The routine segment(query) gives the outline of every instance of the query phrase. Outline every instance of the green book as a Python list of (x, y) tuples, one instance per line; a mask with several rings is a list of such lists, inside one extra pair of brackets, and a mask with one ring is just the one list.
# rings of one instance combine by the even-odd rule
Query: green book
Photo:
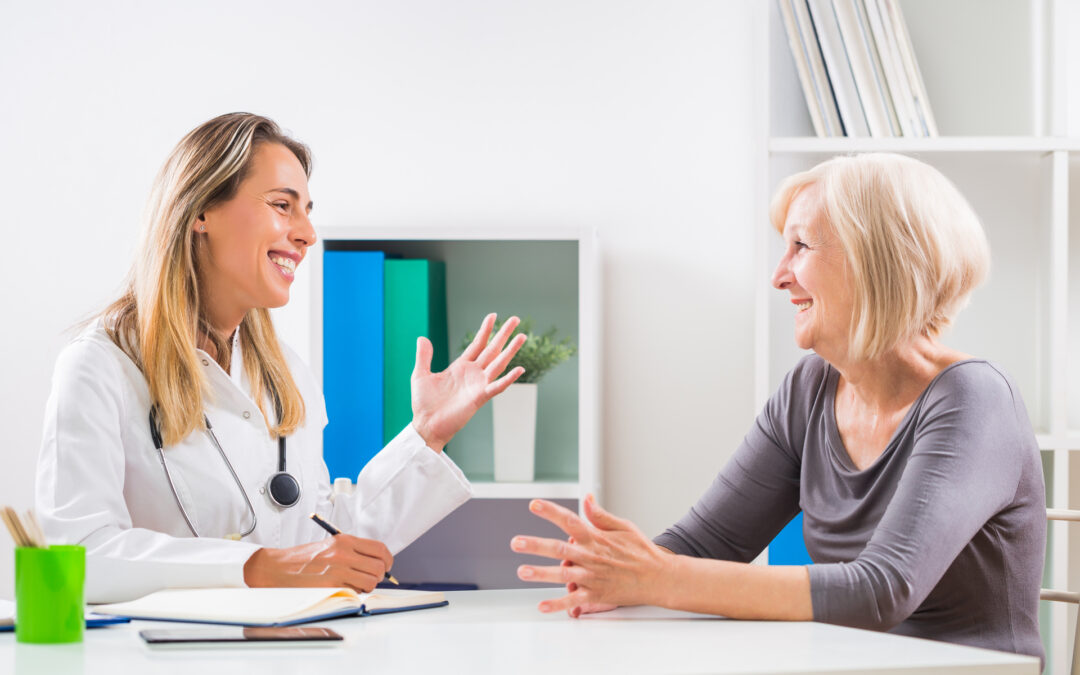
[(431, 371), (439, 372), (448, 366), (448, 343), (446, 303), (445, 262), (419, 259), (386, 259), (384, 273), (384, 444), (393, 439), (412, 419), (411, 390), (411, 376), (415, 363), (417, 338), (424, 335), (432, 342), (434, 349)]

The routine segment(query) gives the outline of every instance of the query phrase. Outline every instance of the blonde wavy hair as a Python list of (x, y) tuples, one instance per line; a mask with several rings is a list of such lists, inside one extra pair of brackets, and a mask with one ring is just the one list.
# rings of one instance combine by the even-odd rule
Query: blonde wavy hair
[(876, 359), (898, 344), (917, 335), (939, 336), (967, 303), (971, 292), (987, 278), (990, 262), (989, 246), (977, 215), (958, 189), (938, 170), (913, 158), (889, 153), (870, 153), (833, 158), (786, 179), (775, 193), (770, 206), (770, 221), (782, 235), (789, 207), (799, 192), (811, 185), (819, 187), (823, 220), (839, 238), (853, 276), (854, 309), (850, 331), (849, 355), (855, 359)]
[[(248, 113), (230, 113), (211, 119), (188, 133), (173, 149), (156, 178), (144, 217), (143, 237), (123, 295), (103, 311), (104, 325), (111, 339), (131, 357), (146, 377), (164, 445), (175, 445), (195, 430), (205, 428), (203, 413), (207, 382), (196, 351), (199, 338), (209, 341), (216, 351), (218, 362), (228, 371), (231, 351), (227, 342), (210, 329), (200, 300), (198, 243), (194, 223), (206, 209), (231, 199), (249, 172), (256, 149), (264, 143), (278, 143), (292, 151), (310, 177), (311, 159), (307, 146), (285, 135), (271, 119)], [(243, 348), (243, 367), (254, 389), (253, 393), (271, 436), (287, 436), (305, 421), (305, 404), (288, 368), (267, 308), (248, 310), (236, 332)], [(273, 423), (265, 405), (268, 397), (276, 408)]]

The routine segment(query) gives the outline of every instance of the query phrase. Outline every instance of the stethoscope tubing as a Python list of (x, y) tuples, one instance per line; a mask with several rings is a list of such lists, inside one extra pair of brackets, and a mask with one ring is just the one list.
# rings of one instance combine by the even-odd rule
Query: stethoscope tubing
[[(271, 476), (267, 483), (267, 493), (271, 501), (280, 508), (287, 508), (299, 503), (302, 488), (296, 478), (286, 471), (286, 442), (284, 437), (279, 437), (279, 452), (278, 471)], [(156, 407), (152, 407), (149, 416), (150, 431), (153, 442), (175, 501), (188, 528), (195, 538), (201, 536), (191, 519), (178, 493), (163, 450), (163, 441), (156, 422)], [(252, 503), (231, 462), (224, 451), (207, 416), (204, 414), (206, 429), (211, 441), (228, 470), (243, 498), (251, 518), (251, 524), (243, 531), (230, 537), (241, 539), (251, 534), (257, 526), (257, 516)]]

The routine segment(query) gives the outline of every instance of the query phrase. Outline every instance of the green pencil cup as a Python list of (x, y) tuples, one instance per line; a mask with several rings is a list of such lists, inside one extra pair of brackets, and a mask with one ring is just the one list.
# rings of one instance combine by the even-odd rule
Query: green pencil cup
[(15, 548), (15, 583), (16, 605), (15, 629), (16, 641), (26, 643), (69, 643), (82, 641), (85, 623), (84, 610), (85, 549), (81, 546), (56, 545), (46, 548), (20, 547)]

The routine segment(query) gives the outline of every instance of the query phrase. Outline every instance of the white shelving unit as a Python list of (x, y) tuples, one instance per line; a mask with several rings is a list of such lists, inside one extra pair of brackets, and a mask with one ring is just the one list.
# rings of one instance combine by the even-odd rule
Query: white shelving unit
[[(359, 247), (400, 253), (408, 257), (426, 257), (446, 260), (451, 359), (458, 354), (457, 344), (467, 330), (474, 330), (486, 311), (514, 312), (523, 317), (532, 314), (539, 330), (562, 319), (577, 328), (570, 333), (580, 349), (574, 358), (578, 378), (565, 377), (565, 363), (546, 377), (544, 383), (562, 377), (562, 384), (577, 399), (576, 416), (577, 434), (562, 434), (561, 441), (569, 437), (575, 446), (561, 451), (560, 466), (545, 470), (541, 455), (552, 450), (538, 440), (538, 479), (527, 483), (493, 482), (490, 467), (475, 455), (490, 450), (484, 447), (475, 453), (453, 441), (449, 451), (473, 482), (476, 499), (526, 499), (530, 498), (577, 499), (600, 490), (597, 402), (598, 385), (597, 366), (598, 324), (596, 246), (592, 232), (567, 228), (537, 230), (474, 228), (450, 230), (427, 228), (389, 230), (351, 227), (326, 227), (309, 257), (312, 261), (312, 319), (311, 366), (320, 377), (323, 370), (322, 345), (322, 257), (325, 249), (345, 243)], [(543, 283), (544, 259), (533, 267), (534, 278), (529, 278), (530, 271), (517, 266), (522, 260), (532, 257), (530, 246), (541, 256), (554, 256), (563, 273), (568, 265), (575, 265), (576, 279), (567, 279), (548, 297)], [(483, 411), (462, 432), (466, 436), (475, 422), (482, 423)], [(474, 435), (463, 442), (481, 446), (483, 440)], [(519, 298), (516, 294), (522, 286), (536, 289)], [(563, 244), (559, 250), (537, 248), (545, 244)]]
[[(1080, 405), (1080, 358), (1071, 354), (1080, 343), (1080, 120), (1080, 58), (1068, 39), (1080, 29), (1080, 3), (1063, 0), (900, 0), (941, 135), (937, 138), (816, 138), (813, 132), (775, 0), (770, 0), (758, 9), (759, 60), (769, 66), (755, 104), (771, 112), (759, 125), (764, 158), (759, 170), (756, 258), (760, 288), (756, 303), (755, 397), (761, 406), (801, 354), (792, 344), (793, 318), (789, 307), (767, 281), (781, 252), (779, 239), (768, 225), (767, 202), (781, 179), (835, 155), (877, 151), (909, 154), (935, 166), (956, 183), (980, 215), (990, 241), (993, 259), (990, 281), (974, 295), (945, 341), (956, 348), (999, 362), (1019, 383), (1043, 454), (1048, 504), (1056, 508), (1080, 508), (1080, 467)], [(1076, 610), (1061, 603), (1042, 603), (1041, 619), (1048, 673), (1067, 673)], [(1080, 590), (1080, 576), (1069, 571), (1080, 566), (1080, 536), (1070, 536), (1067, 523), (1055, 523), (1050, 528), (1045, 583), (1055, 588)]]
[(484, 315), (493, 311), (503, 318), (512, 314), (532, 318), (538, 331), (556, 325), (560, 336), (569, 335), (579, 345), (576, 357), (552, 370), (540, 381), (537, 425), (536, 480), (529, 482), (494, 482), (490, 406), (484, 406), (447, 447), (447, 452), (463, 470), (474, 487), (474, 499), (397, 556), (394, 573), (403, 581), (474, 583), (485, 589), (521, 585), (513, 574), (521, 557), (510, 552), (508, 542), (513, 533), (551, 533), (527, 510), (527, 500), (535, 498), (562, 500), (567, 506), (578, 506), (588, 492), (602, 497), (598, 404), (599, 383), (599, 322), (597, 244), (593, 231), (573, 228), (372, 228), (331, 226), (320, 229), (321, 239), (307, 257), (312, 267), (310, 355), (312, 370), (322, 377), (322, 258), (326, 249), (379, 250), (404, 257), (443, 260), (446, 264), (447, 309), (450, 358), (455, 358), (466, 332), (475, 331)]

